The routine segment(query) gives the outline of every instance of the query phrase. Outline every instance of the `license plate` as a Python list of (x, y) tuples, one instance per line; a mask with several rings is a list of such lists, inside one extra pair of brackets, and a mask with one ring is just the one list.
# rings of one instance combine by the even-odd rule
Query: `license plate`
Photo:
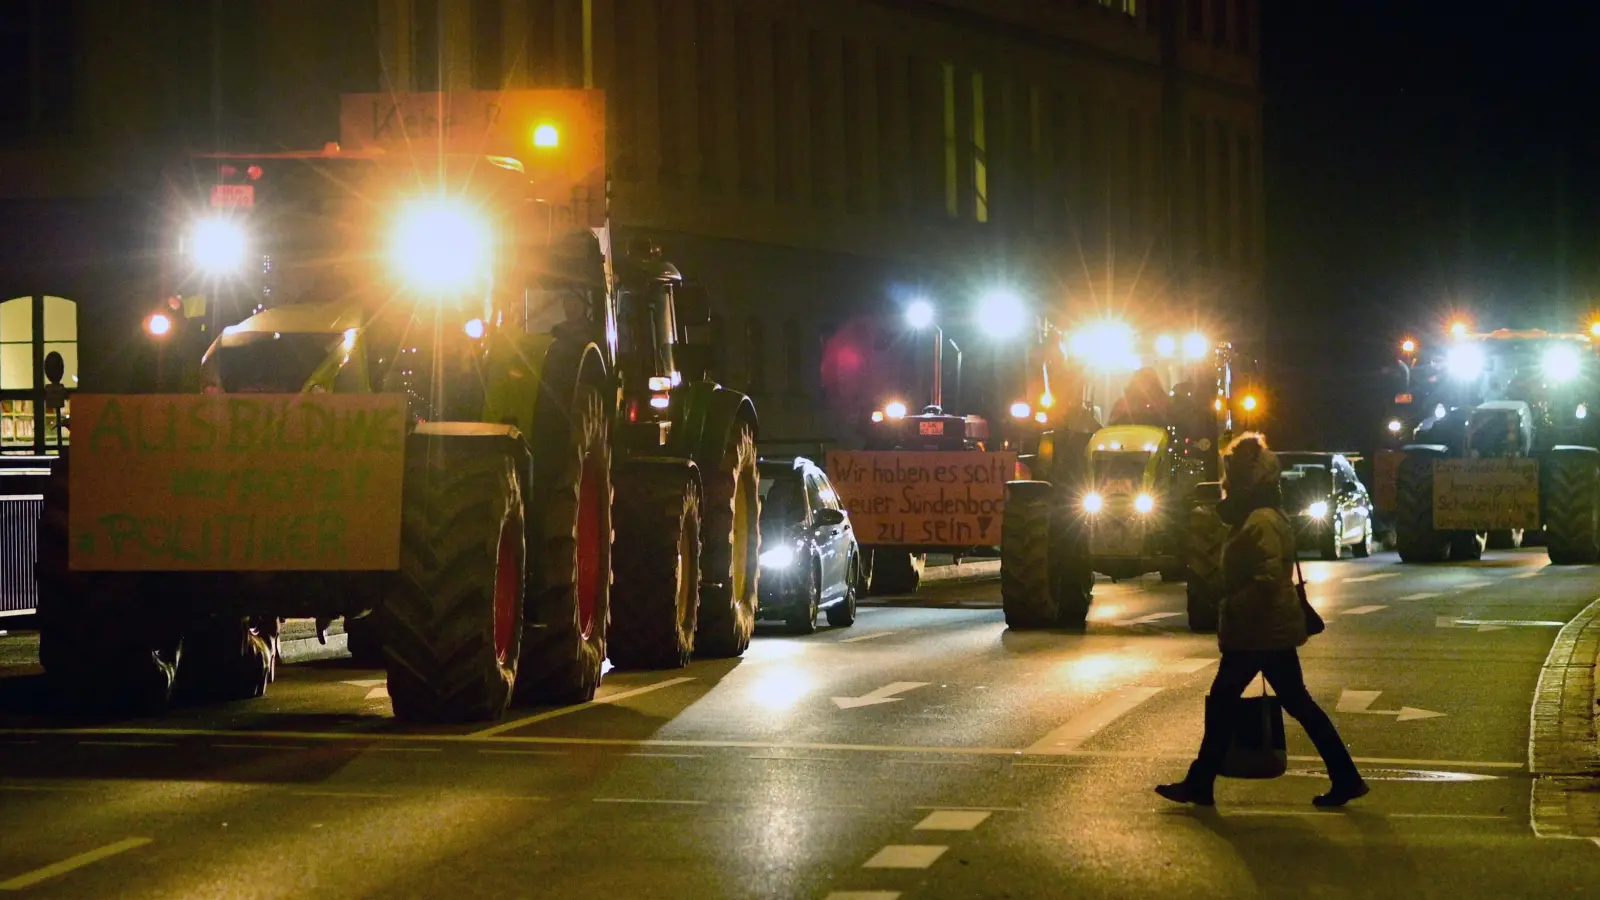
[(214, 208), (230, 208), (253, 207), (254, 201), (254, 185), (213, 185), (210, 192), (210, 205)]
[(941, 421), (925, 421), (919, 423), (919, 433), (922, 435), (932, 435), (939, 436), (944, 434), (944, 423)]

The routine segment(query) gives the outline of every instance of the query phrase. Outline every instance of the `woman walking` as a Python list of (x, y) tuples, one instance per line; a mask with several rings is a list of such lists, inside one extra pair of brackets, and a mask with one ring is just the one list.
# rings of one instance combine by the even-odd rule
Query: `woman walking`
[(1233, 737), (1239, 699), (1258, 673), (1263, 674), (1284, 708), (1305, 729), (1323, 759), (1332, 782), (1331, 791), (1313, 798), (1317, 807), (1338, 807), (1370, 791), (1332, 722), (1305, 687), (1297, 648), (1307, 640), (1306, 623), (1292, 580), (1297, 547), (1292, 528), (1280, 508), (1279, 463), (1259, 434), (1244, 434), (1228, 448), (1223, 481), (1225, 496), (1216, 509), (1231, 531), (1223, 549), (1223, 579), (1218, 636), (1222, 657), (1206, 704), (1203, 741), (1184, 781), (1156, 786), (1156, 793), (1175, 802), (1213, 806), (1213, 786)]

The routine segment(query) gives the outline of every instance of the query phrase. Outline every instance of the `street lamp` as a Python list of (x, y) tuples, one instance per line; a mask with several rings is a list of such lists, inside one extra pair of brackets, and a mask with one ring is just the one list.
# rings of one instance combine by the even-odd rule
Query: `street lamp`
[(977, 306), (977, 323), (981, 330), (992, 339), (999, 341), (1009, 340), (1021, 334), (1027, 325), (1027, 309), (1022, 300), (1013, 292), (1003, 289), (994, 289), (981, 297)]
[[(905, 321), (910, 328), (919, 331), (932, 327), (935, 334), (931, 404), (943, 410), (942, 395), (943, 376), (942, 367), (943, 347), (947, 340), (941, 326), (937, 322), (936, 310), (932, 303), (922, 297), (909, 303), (905, 310)], [(958, 407), (960, 403), (962, 383), (963, 353), (959, 345), (953, 340), (948, 341), (956, 353), (956, 391)]]

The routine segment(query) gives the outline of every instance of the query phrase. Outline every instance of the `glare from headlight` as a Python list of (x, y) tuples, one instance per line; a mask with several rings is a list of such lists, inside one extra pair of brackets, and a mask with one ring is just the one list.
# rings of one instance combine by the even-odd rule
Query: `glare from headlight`
[(1102, 509), (1103, 503), (1103, 499), (1099, 493), (1095, 492), (1088, 492), (1082, 499), (1082, 504), (1084, 511), (1092, 514), (1097, 513)]
[(1465, 381), (1475, 380), (1482, 372), (1485, 364), (1485, 356), (1483, 348), (1476, 344), (1458, 344), (1448, 351), (1446, 362), (1447, 370), (1451, 377)]
[(202, 219), (196, 223), (190, 236), (190, 250), (193, 261), (204, 272), (211, 275), (221, 275), (237, 272), (244, 262), (248, 241), (242, 224), (231, 219), (215, 216)]
[(1447, 413), (1445, 406), (1441, 403), (1435, 405), (1434, 412), (1434, 419), (1441, 419), (1445, 417)]
[(1141, 514), (1147, 514), (1153, 511), (1154, 507), (1154, 499), (1149, 493), (1141, 493), (1137, 495), (1134, 504), (1135, 510)]
[(1322, 519), (1327, 515), (1328, 509), (1328, 504), (1324, 501), (1317, 501), (1310, 504), (1306, 511), (1307, 516), (1316, 519)]
[(487, 274), (491, 258), (491, 236), (489, 227), (482, 219), (458, 203), (443, 198), (415, 201), (403, 211), (394, 231), (391, 247), (391, 262), (399, 274), (415, 288), (426, 291), (456, 291), (471, 287), (479, 277)]
[(1393, 434), (1397, 434), (1402, 430), (1403, 426), (1402, 422), (1397, 419), (1393, 419), (1388, 422), (1387, 428), (1389, 432)]
[(895, 419), (904, 418), (907, 413), (907, 407), (905, 403), (898, 401), (893, 401), (885, 406), (884, 411), (888, 418)]
[(765, 568), (778, 569), (786, 568), (793, 564), (796, 555), (792, 547), (780, 546), (761, 553), (759, 559), (761, 567)]
[(1542, 361), (1542, 370), (1545, 377), (1554, 382), (1566, 382), (1578, 376), (1581, 366), (1581, 358), (1576, 348), (1567, 344), (1554, 344), (1546, 349)]
[(1198, 332), (1192, 332), (1184, 336), (1182, 344), (1185, 359), (1194, 360), (1202, 360), (1211, 346), (1206, 336)]
[(1580, 404), (1575, 408), (1574, 415), (1576, 419), (1585, 419), (1587, 416), (1587, 408), (1586, 404)]

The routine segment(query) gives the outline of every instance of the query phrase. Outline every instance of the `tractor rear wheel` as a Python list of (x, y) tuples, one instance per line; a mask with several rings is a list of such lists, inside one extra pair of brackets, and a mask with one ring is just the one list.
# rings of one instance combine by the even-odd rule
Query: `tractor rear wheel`
[(181, 650), (181, 634), (169, 617), (173, 613), (155, 602), (158, 595), (140, 573), (84, 572), (68, 570), (68, 454), (63, 454), (54, 464), (44, 487), (43, 507), (37, 533), (37, 555), (39, 658), (51, 688), (70, 706), (107, 711), (152, 714), (163, 712), (171, 702)]
[(747, 649), (753, 632), (757, 606), (760, 541), (758, 521), (760, 500), (754, 425), (745, 420), (734, 425), (717, 467), (702, 471), (706, 500), (703, 509), (703, 541), (700, 569), (704, 581), (695, 647), (698, 654), (714, 658), (739, 657)]
[(1560, 565), (1593, 563), (1600, 559), (1600, 455), (1590, 448), (1551, 451), (1541, 461), (1541, 492), (1545, 500), (1545, 530), (1550, 563)]
[(1013, 481), (1006, 484), (1001, 549), (1001, 597), (1007, 627), (1019, 630), (1057, 627), (1061, 613), (1058, 594), (1052, 587), (1051, 571), (1052, 555), (1051, 524), (1055, 494), (1051, 483), (1038, 481)]
[(926, 555), (890, 548), (875, 548), (867, 552), (871, 558), (869, 595), (882, 596), (912, 594), (918, 590), (926, 562)]
[(618, 482), (612, 618), (608, 646), (611, 663), (620, 669), (666, 669), (686, 666), (695, 648), (696, 628), (701, 598), (701, 488), (694, 468), (680, 460), (646, 460), (637, 460), (617, 470)]
[(1441, 562), (1449, 555), (1450, 545), (1447, 535), (1433, 528), (1433, 463), (1439, 454), (1406, 452), (1400, 463), (1396, 483), (1396, 504), (1395, 525), (1396, 547), (1401, 562)]
[(535, 427), (534, 483), (530, 489), (528, 597), (515, 699), (520, 703), (568, 704), (591, 701), (598, 686), (610, 636), (613, 548), (613, 474), (605, 403), (596, 387), (581, 383), (575, 386), (571, 404), (550, 403), (546, 409), (560, 414), (543, 417)]
[(510, 701), (521, 651), (526, 580), (526, 542), (520, 459), (510, 448), (488, 438), (438, 438), (420, 434), (407, 441), (403, 491), (400, 566), (377, 612), (377, 624), (388, 675), (388, 690), (397, 718), (425, 722), (479, 721), (500, 718)]

